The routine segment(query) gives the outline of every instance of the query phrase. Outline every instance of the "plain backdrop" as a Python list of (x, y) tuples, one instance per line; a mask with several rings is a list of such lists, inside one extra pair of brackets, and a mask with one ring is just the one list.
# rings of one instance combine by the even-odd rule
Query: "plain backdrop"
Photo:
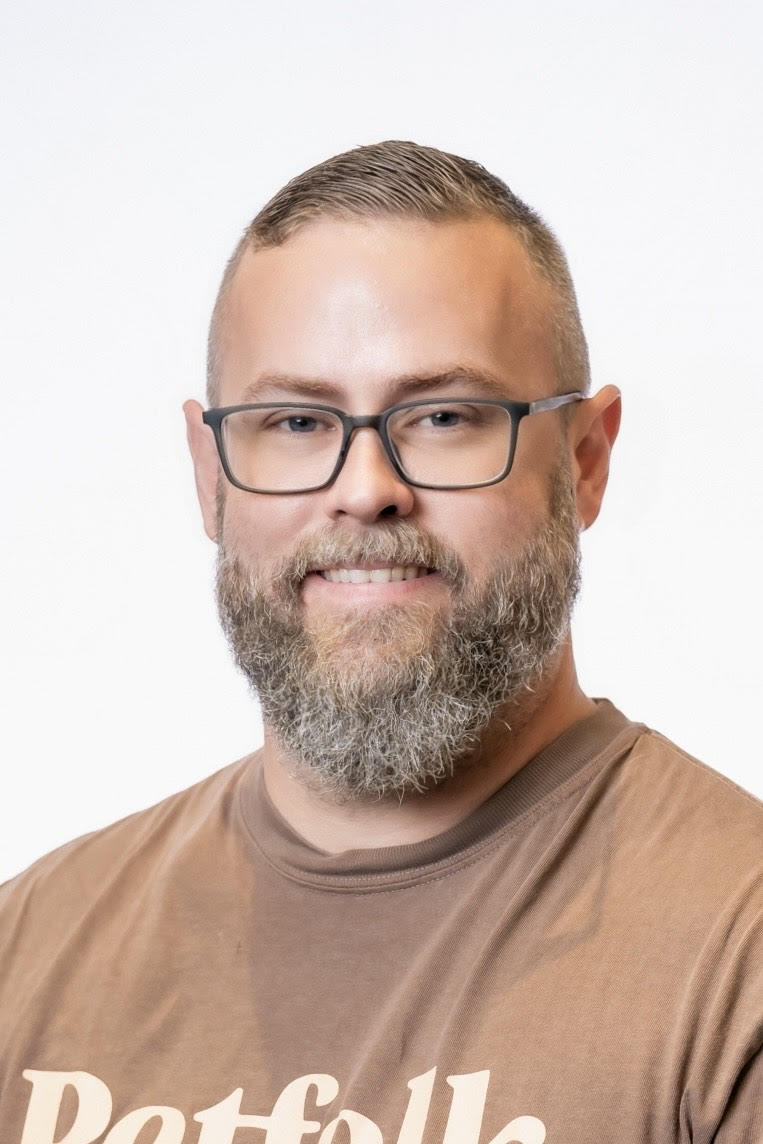
[(559, 235), (570, 257), (591, 350), (595, 388), (612, 381), (623, 390), (624, 418), (604, 512), (583, 542), (585, 587), (573, 621), (580, 677), (589, 694), (604, 695), (757, 795), (763, 794), (760, 764), (762, 419), (761, 10), (759, 3), (496, 2), (321, 0), (311, 2), (33, 0), (4, 7), (1, 23), (2, 192), (0, 282), (2, 323), (2, 612), (0, 880), (62, 842), (156, 801), (250, 751), (262, 741), (259, 715), (218, 631), (212, 593), (215, 549), (202, 533), (180, 412), (185, 397), (202, 398), (206, 325), (224, 262), (249, 219), (290, 176), (338, 151), (387, 138), (411, 139), (477, 158), (538, 209)]

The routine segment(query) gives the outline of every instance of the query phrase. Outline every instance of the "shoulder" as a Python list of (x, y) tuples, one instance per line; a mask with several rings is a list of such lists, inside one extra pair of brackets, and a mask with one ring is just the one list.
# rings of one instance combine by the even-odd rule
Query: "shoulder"
[(630, 874), (644, 887), (650, 886), (656, 902), (673, 915), (675, 925), (702, 930), (734, 915), (739, 922), (763, 921), (763, 802), (656, 731), (643, 727), (613, 784), (613, 812), (618, 848)]
[(720, 833), (719, 842), (728, 831), (732, 834), (735, 846), (748, 837), (756, 846), (757, 855), (761, 856), (760, 843), (763, 832), (763, 802), (709, 765), (694, 757), (659, 732), (645, 726), (631, 753), (632, 772), (630, 778), (638, 787), (648, 791), (655, 810), (661, 807), (664, 816), (679, 816), (689, 830), (714, 829)]
[(106, 827), (80, 837), (43, 856), (24, 871), (0, 887), (0, 957), (9, 952), (20, 952), (18, 945), (41, 939), (54, 928), (60, 928), (83, 917), (92, 904), (116, 896), (125, 882), (135, 887), (195, 843), (212, 844), (234, 812), (233, 803), (238, 783), (253, 757), (248, 755), (190, 787)]

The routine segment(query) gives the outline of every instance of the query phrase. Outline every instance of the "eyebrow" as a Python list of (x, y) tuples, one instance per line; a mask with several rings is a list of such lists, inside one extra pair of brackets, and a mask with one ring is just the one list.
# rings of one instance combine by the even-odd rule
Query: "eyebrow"
[[(445, 387), (462, 386), (471, 391), (478, 391), (485, 396), (508, 399), (507, 386), (495, 375), (488, 371), (467, 366), (458, 366), (428, 374), (406, 374), (387, 380), (383, 389), (385, 402), (391, 399), (399, 401), (412, 394)], [(241, 403), (255, 402), (282, 395), (286, 392), (291, 396), (305, 396), (320, 400), (341, 401), (346, 391), (337, 384), (325, 380), (286, 374), (269, 374), (259, 378), (245, 388), (240, 397)]]

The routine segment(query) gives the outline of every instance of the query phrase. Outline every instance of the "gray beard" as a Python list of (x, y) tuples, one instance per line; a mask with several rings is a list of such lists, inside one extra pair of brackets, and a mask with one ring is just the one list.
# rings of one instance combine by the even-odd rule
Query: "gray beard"
[[(469, 587), (466, 570), (455, 553), (404, 520), (380, 523), (361, 538), (335, 528), (303, 543), (264, 580), (219, 544), (216, 591), (220, 619), (235, 659), (261, 702), (264, 719), (292, 763), (294, 776), (333, 800), (367, 800), (424, 791), (473, 764), (488, 727), (498, 719), (515, 733), (542, 699), (543, 681), (569, 631), (570, 615), (580, 584), (577, 513), (568, 469), (560, 465), (552, 476), (548, 521), (522, 551), (502, 558), (483, 588)], [(451, 589), (453, 608), (420, 603), (356, 609), (308, 623), (301, 605), (300, 586), (308, 569), (375, 560), (437, 569)]]

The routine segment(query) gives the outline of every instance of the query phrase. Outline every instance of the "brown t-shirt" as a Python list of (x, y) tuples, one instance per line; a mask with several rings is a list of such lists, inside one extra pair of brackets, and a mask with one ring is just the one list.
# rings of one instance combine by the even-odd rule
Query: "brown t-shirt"
[(755, 798), (601, 700), (595, 714), (566, 731), (460, 825), (424, 843), (330, 855), (307, 844), (283, 821), (267, 798), (256, 753), (192, 788), (49, 855), (0, 890), (0, 1139), (3, 1144), (536, 1144), (761, 1144), (763, 1136), (763, 807)]

